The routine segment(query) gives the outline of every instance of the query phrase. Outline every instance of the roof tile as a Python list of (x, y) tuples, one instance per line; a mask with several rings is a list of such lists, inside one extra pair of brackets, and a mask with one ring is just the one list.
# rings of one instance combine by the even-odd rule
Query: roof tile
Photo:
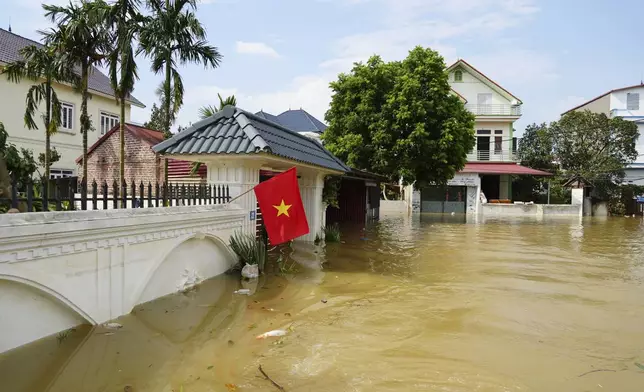
[[(10, 63), (21, 60), (20, 50), (28, 46), (34, 45), (38, 47), (43, 47), (41, 43), (18, 35), (0, 28), (0, 63)], [(115, 96), (108, 77), (95, 67), (89, 73), (88, 89), (111, 96)], [(142, 103), (131, 95), (128, 101), (137, 106), (145, 107)]]
[[(210, 118), (196, 123), (190, 128), (159, 144), (154, 147), (154, 151), (169, 154), (198, 154), (241, 153), (245, 154), (262, 152), (277, 155), (288, 159), (344, 172), (350, 170), (347, 166), (328, 151), (319, 143), (284, 126), (269, 120), (262, 116), (253, 114), (232, 106), (228, 106)], [(203, 143), (196, 142), (204, 139)]]

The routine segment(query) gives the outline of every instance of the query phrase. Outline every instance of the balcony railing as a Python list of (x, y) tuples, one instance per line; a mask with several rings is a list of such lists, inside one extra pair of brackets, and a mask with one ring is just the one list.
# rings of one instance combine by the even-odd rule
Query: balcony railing
[(467, 156), (467, 160), (470, 162), (516, 162), (517, 160), (516, 153), (512, 151), (507, 150), (495, 151), (483, 150), (478, 151), (474, 151), (470, 152)]
[(521, 105), (490, 104), (465, 104), (466, 109), (476, 115), (488, 115), (511, 116), (521, 116)]

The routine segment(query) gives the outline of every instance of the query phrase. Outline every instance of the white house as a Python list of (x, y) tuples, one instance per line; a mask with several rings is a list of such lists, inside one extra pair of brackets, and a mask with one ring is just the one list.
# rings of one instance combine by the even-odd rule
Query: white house
[[(40, 153), (44, 153), (45, 143), (43, 124), (38, 113), (36, 123), (39, 129), (30, 130), (24, 126), (25, 100), (28, 91), (33, 82), (25, 78), (19, 83), (10, 82), (3, 74), (0, 78), (0, 119), (9, 135), (9, 141), (18, 147), (32, 150), (36, 159)], [(51, 145), (61, 154), (61, 159), (52, 165), (51, 177), (64, 177), (76, 175), (77, 166), (75, 160), (82, 152), (82, 136), (80, 132), (80, 117), (81, 95), (69, 85), (55, 84), (54, 88), (62, 104), (61, 123), (58, 133), (53, 136)], [(89, 77), (89, 87), (91, 98), (88, 103), (88, 110), (95, 131), (88, 133), (88, 145), (92, 145), (118, 122), (119, 107), (116, 102), (108, 77), (95, 68)], [(0, 71), (5, 65), (21, 59), (20, 50), (29, 45), (41, 46), (41, 44), (0, 28)], [(134, 96), (126, 101), (125, 119), (129, 122), (131, 106), (144, 107)], [(42, 104), (39, 110), (44, 109)]]
[(546, 173), (517, 165), (516, 156), (516, 139), (513, 134), (513, 123), (521, 117), (522, 101), (517, 97), (464, 60), (459, 60), (447, 68), (450, 84), (453, 91), (464, 103), (466, 108), (476, 116), (475, 126), (476, 146), (467, 156), (468, 163), (448, 184), (447, 188), (437, 187), (428, 187), (424, 189), (412, 191), (411, 187), (407, 188), (406, 197), (414, 212), (459, 213), (475, 213), (479, 211), (481, 200), (512, 200), (511, 176), (520, 174), (547, 175)]
[(561, 115), (574, 111), (578, 111), (588, 110), (595, 113), (603, 113), (610, 117), (621, 117), (626, 120), (635, 122), (638, 126), (640, 137), (637, 143), (637, 149), (639, 156), (633, 164), (628, 166), (625, 170), (626, 174), (625, 182), (631, 183), (639, 185), (644, 185), (644, 83), (615, 89), (611, 90), (588, 101), (565, 112)]

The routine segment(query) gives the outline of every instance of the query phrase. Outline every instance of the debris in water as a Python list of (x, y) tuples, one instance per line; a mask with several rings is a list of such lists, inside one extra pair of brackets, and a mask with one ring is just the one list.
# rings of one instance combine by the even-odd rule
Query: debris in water
[(291, 317), (291, 313), (287, 312), (283, 314), (286, 315), (284, 316)]
[(639, 363), (635, 362), (634, 364), (639, 368), (642, 370), (644, 370), (644, 365), (643, 365)]
[(212, 368), (215, 366), (211, 365), (207, 367), (207, 371), (208, 370), (214, 369)]
[(577, 377), (580, 377), (585, 376), (585, 375), (597, 372), (616, 372), (615, 370), (607, 369), (597, 369), (593, 370), (583, 373), (582, 374)]
[(323, 303), (327, 303), (328, 302), (327, 299), (322, 299), (321, 302)]
[(132, 386), (128, 385), (127, 384), (124, 388), (124, 392), (133, 392), (134, 390)]
[(238, 390), (237, 389), (236, 385), (229, 383), (227, 384), (225, 384), (225, 386), (229, 392), (233, 392)]
[(104, 322), (103, 327), (110, 329), (119, 329), (123, 327), (121, 324), (115, 322), (111, 322), (109, 323), (105, 323)]
[(273, 380), (266, 374), (261, 365), (259, 365), (258, 369), (266, 379), (270, 381), (276, 388), (282, 391), (285, 391), (285, 389), (280, 385)]
[(250, 295), (250, 289), (239, 289), (234, 292), (234, 294), (246, 295)]
[(228, 340), (228, 344), (229, 346), (233, 346), (235, 344), (234, 341), (230, 340)]
[(257, 324), (253, 323), (254, 324), (249, 325), (248, 330), (251, 330), (257, 328)]
[(284, 336), (288, 333), (287, 332), (286, 330), (273, 330), (257, 336), (256, 339), (265, 339), (268, 337), (277, 337)]

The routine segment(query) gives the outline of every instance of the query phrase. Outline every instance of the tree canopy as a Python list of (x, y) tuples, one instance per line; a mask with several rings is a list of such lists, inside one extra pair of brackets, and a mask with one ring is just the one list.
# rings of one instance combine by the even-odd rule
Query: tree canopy
[(373, 56), (365, 63), (356, 63), (350, 73), (339, 75), (337, 80), (330, 84), (333, 94), (329, 111), (325, 114), (329, 126), (322, 136), (326, 147), (350, 166), (383, 174), (394, 180), (402, 179), (404, 183), (416, 182), (421, 185), (432, 183), (441, 184), (453, 177), (466, 164), (466, 155), (475, 146), (474, 127), (474, 116), (466, 110), (462, 102), (451, 90), (443, 58), (436, 52), (427, 48), (415, 47), (403, 61), (385, 62), (378, 56)]
[(566, 114), (558, 121), (546, 124), (528, 126), (519, 144), (518, 155), (522, 164), (537, 169), (546, 170), (555, 174), (563, 181), (574, 176), (580, 176), (594, 185), (597, 197), (606, 198), (611, 189), (623, 180), (625, 167), (639, 156), (635, 147), (639, 134), (636, 124), (620, 117), (610, 118), (602, 113), (593, 113), (589, 111), (575, 111)]

